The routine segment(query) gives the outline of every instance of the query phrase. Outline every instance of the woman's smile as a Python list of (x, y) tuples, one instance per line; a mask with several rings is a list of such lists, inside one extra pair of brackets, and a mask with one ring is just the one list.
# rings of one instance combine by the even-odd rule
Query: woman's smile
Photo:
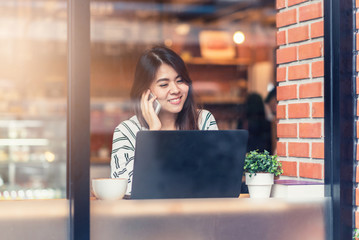
[(172, 104), (177, 105), (181, 103), (182, 96), (175, 98), (173, 98), (167, 101), (170, 102)]

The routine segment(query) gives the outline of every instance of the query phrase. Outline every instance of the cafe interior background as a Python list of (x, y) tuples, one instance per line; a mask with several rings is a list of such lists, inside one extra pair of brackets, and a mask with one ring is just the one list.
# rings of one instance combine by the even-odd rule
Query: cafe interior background
[[(220, 129), (237, 129), (237, 121), (244, 118), (244, 105), (248, 93), (256, 92), (265, 98), (269, 90), (275, 87), (275, 62), (276, 34), (274, 1), (258, 0), (233, 1), (229, 0), (112, 1), (91, 1), (91, 178), (99, 176), (108, 177), (113, 130), (122, 121), (133, 115), (129, 95), (136, 61), (144, 50), (155, 45), (164, 45), (176, 51), (184, 60), (189, 70), (197, 97), (197, 101), (214, 114)], [(67, 3), (63, 0), (25, 0), (21, 1), (1, 0), (0, 8), (0, 119), (0, 199), (46, 199), (66, 197), (66, 180), (67, 62)]]

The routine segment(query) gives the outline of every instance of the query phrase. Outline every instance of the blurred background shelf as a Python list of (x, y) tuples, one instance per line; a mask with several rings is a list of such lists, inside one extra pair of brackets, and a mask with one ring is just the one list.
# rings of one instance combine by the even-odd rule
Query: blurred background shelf
[(91, 157), (91, 163), (96, 164), (110, 164), (110, 157)]
[(225, 96), (202, 96), (198, 97), (197, 101), (198, 101), (205, 105), (216, 104), (226, 105), (231, 104), (237, 104), (239, 105), (244, 103), (246, 98), (233, 96), (223, 95)]
[(233, 65), (239, 65), (248, 66), (252, 63), (251, 59), (238, 58), (232, 59), (214, 59), (198, 57), (192, 57), (185, 60), (185, 63), (189, 64), (198, 65), (226, 65), (224, 66)]

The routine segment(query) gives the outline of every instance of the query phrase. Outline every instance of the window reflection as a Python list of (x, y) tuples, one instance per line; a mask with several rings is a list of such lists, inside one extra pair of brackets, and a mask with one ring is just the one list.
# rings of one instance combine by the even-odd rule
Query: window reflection
[(163, 45), (169, 47), (181, 56), (186, 63), (192, 80), (197, 100), (203, 107), (213, 113), (220, 129), (236, 129), (239, 120), (244, 118), (245, 102), (249, 92), (258, 92), (264, 99), (275, 84), (274, 79), (275, 65), (274, 61), (275, 37), (275, 10), (273, 4), (261, 4), (251, 1), (216, 1), (194, 0), (183, 1), (159, 1), (91, 1), (91, 147), (92, 177), (103, 176), (109, 177), (109, 165), (113, 131), (118, 124), (134, 115), (129, 97), (136, 62), (143, 51), (157, 45)]
[(51, 1), (23, 1), (5, 0), (0, 2), (0, 59), (1, 63), (0, 72), (0, 199), (43, 199), (64, 198), (66, 191), (66, 129), (67, 89), (66, 85), (67, 77), (67, 6), (65, 0)]

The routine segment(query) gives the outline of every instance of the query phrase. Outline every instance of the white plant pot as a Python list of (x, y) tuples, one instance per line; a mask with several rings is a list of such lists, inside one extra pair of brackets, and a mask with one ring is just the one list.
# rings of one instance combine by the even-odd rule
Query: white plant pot
[(250, 198), (269, 198), (270, 196), (272, 186), (274, 182), (274, 174), (270, 173), (261, 173), (253, 174), (250, 178), (250, 173), (245, 173), (246, 179), (246, 184), (248, 187)]

